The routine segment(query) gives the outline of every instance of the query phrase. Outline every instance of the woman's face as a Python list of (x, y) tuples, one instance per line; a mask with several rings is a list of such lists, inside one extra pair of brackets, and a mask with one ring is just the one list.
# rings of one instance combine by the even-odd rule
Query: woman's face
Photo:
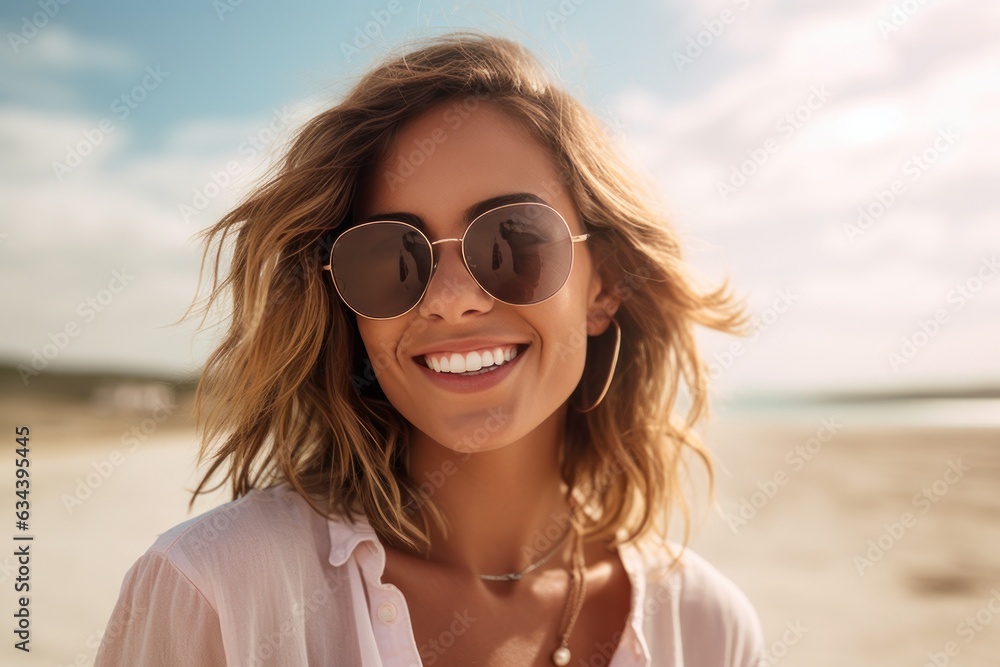
[[(456, 451), (484, 451), (502, 447), (533, 432), (556, 434), (564, 416), (566, 400), (580, 380), (585, 361), (589, 313), (591, 317), (590, 335), (597, 335), (607, 326), (608, 296), (602, 296), (602, 284), (586, 242), (574, 244), (575, 257), (571, 273), (561, 290), (544, 302), (528, 306), (514, 306), (495, 300), (478, 285), (462, 261), (459, 242), (433, 246), (439, 258), (437, 269), (421, 302), (406, 315), (384, 321), (357, 316), (359, 330), (379, 383), (390, 402), (415, 429), (414, 438), (426, 437)], [(555, 208), (566, 220), (574, 236), (585, 232), (549, 150), (490, 103), (458, 103), (437, 106), (403, 127), (386, 159), (369, 170), (359, 190), (355, 213), (357, 220), (419, 218), (429, 240), (462, 237), (468, 224), (467, 212), (489, 200), (512, 195), (532, 197)], [(488, 362), (514, 347), (517, 355), (493, 371), (463, 376), (430, 368), (444, 356), (454, 372), (455, 355), (471, 365)]]

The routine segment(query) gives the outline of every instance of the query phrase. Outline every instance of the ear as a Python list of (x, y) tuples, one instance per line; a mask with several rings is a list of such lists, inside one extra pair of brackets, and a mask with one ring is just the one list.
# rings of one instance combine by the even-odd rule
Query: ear
[(591, 280), (588, 295), (587, 318), (587, 336), (600, 336), (610, 325), (610, 320), (616, 313), (622, 302), (621, 296), (617, 289), (617, 285), (605, 280), (598, 271), (594, 270)]

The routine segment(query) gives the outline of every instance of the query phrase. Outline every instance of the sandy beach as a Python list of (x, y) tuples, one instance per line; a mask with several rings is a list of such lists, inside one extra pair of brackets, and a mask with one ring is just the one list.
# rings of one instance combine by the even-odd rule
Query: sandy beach
[(831, 410), (828, 417), (794, 424), (720, 419), (711, 432), (720, 465), (730, 472), (719, 477), (719, 512), (708, 520), (696, 546), (741, 585), (758, 608), (772, 652), (771, 664), (829, 667), (842, 665), (921, 666), (926, 664), (987, 667), (1000, 664), (1000, 439), (1000, 431), (988, 428), (948, 428), (854, 425)]
[[(987, 667), (1000, 661), (1000, 429), (862, 424), (833, 408), (825, 416), (790, 418), (719, 413), (705, 434), (718, 461), (717, 510), (705, 509), (691, 545), (742, 587), (760, 612), (770, 650), (769, 665), (919, 667), (926, 664)], [(154, 425), (138, 415), (96, 416), (67, 403), (59, 408), (15, 399), (4, 404), (3, 415), (9, 425), (28, 423), (32, 429), (32, 639), (30, 656), (13, 649), (9, 640), (0, 653), (3, 665), (91, 665), (126, 570), (162, 531), (225, 500), (220, 492), (202, 500), (188, 514), (187, 501), (196, 479), (194, 433), (183, 409)], [(16, 571), (10, 549), (0, 560), (0, 579), (7, 594), (0, 597), (4, 617), (10, 619), (16, 602), (11, 586)], [(0, 474), (13, 481), (13, 459), (6, 456)]]

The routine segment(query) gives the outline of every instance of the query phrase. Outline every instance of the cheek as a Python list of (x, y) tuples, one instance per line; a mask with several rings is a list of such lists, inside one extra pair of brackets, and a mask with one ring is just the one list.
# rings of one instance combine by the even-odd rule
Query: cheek
[(543, 344), (543, 350), (547, 348), (548, 363), (568, 378), (577, 377), (582, 371), (586, 354), (587, 340), (587, 306), (585, 296), (585, 282), (571, 278), (571, 282), (566, 285), (574, 289), (565, 289), (550, 299), (549, 306), (544, 312), (539, 312), (537, 320)]
[(564, 306), (566, 316), (572, 317), (574, 324), (578, 318), (585, 318), (589, 307), (596, 294), (594, 292), (600, 290), (599, 278), (595, 283), (595, 275), (587, 258), (577, 257), (578, 264), (560, 294), (565, 297), (566, 305)]
[(415, 323), (403, 318), (395, 320), (370, 320), (358, 317), (357, 322), (363, 344), (377, 376), (381, 378), (386, 378), (387, 371), (390, 375), (400, 365), (406, 363), (409, 359), (407, 350), (411, 349), (422, 331), (419, 321)]
[(376, 376), (380, 379), (384, 377), (385, 371), (395, 363), (394, 351), (396, 346), (391, 343), (391, 328), (386, 326), (386, 322), (368, 320), (358, 317), (358, 327), (365, 350)]

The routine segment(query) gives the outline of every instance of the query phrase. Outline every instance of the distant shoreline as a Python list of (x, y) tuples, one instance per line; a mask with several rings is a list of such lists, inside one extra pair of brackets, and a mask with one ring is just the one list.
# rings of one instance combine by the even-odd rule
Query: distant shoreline
[[(26, 387), (18, 367), (22, 364), (31, 367), (27, 362), (0, 361), (0, 395), (22, 394), (57, 394), (67, 397), (87, 398), (94, 389), (120, 383), (147, 383), (167, 385), (179, 393), (194, 391), (200, 378), (201, 368), (185, 373), (171, 374), (140, 370), (129, 372), (110, 370), (42, 370), (30, 378)], [(910, 400), (983, 399), (1000, 399), (1000, 385), (979, 384), (929, 387), (902, 387), (871, 390), (795, 391), (772, 391), (734, 392), (731, 397), (719, 398), (715, 400), (745, 406), (789, 404), (836, 404), (863, 403)]]

